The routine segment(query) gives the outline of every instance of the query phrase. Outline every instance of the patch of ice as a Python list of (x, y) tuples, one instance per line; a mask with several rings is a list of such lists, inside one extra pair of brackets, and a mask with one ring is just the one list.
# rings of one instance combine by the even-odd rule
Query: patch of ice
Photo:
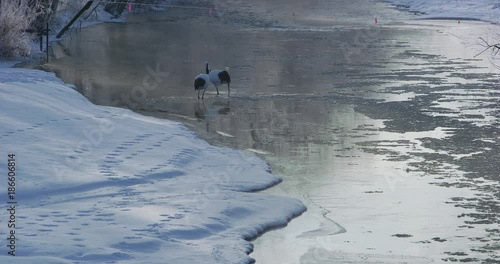
[(263, 150), (254, 149), (252, 148), (247, 148), (249, 149), (245, 149), (248, 151), (259, 154), (264, 155), (269, 155), (270, 153)]
[(225, 133), (220, 131), (216, 131), (216, 133), (222, 136), (227, 137), (234, 137), (234, 136), (227, 133)]

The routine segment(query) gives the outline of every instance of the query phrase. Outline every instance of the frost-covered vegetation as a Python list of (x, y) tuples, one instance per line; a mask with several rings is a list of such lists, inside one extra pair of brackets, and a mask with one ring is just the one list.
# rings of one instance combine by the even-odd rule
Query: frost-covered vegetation
[(0, 57), (7, 57), (7, 58), (30, 55), (33, 34), (27, 32), (31, 27), (41, 12), (40, 6), (40, 1), (20, 0), (0, 0)]
[[(89, 0), (0, 0), (0, 58), (13, 58), (27, 56), (31, 54), (33, 40), (37, 37), (37, 33), (44, 29), (47, 21), (51, 29), (51, 34), (54, 34), (66, 24)], [(93, 1), (91, 7), (81, 16), (80, 20), (96, 22), (95, 21), (110, 19), (111, 15), (105, 14), (105, 10), (112, 13), (116, 17), (122, 13), (114, 13), (118, 10), (122, 10), (128, 1), (110, 0), (108, 1)], [(150, 4), (161, 3), (165, 3), (165, 0), (135, 0), (134, 3), (145, 3)], [(142, 10), (149, 7), (149, 5), (141, 5), (134, 10)], [(121, 4), (122, 8), (116, 8), (120, 6)]]
[(57, 27), (58, 23), (63, 21), (59, 17), (66, 12), (73, 12), (82, 6), (88, 0), (0, 0), (0, 57), (7, 58), (12, 58), (24, 56), (29, 56), (31, 53), (33, 40), (37, 35), (37, 33), (44, 29), (47, 22)]

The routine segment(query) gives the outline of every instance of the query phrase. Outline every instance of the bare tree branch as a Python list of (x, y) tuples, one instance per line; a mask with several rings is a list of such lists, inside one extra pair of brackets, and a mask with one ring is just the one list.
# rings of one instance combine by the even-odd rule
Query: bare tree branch
[(500, 43), (491, 44), (487, 41), (481, 37), (479, 38), (482, 42), (480, 45), (485, 48), (484, 50), (474, 56), (475, 57), (476, 57), (487, 51), (491, 49), (493, 52), (495, 57), (499, 52), (500, 50)]

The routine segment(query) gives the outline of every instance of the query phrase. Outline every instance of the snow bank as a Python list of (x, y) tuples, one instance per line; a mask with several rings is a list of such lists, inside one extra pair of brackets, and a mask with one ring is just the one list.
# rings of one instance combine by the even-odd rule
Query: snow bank
[(0, 68), (8, 68), (12, 67), (16, 64), (20, 62), (18, 61), (8, 61), (0, 60)]
[(475, 1), (467, 0), (435, 0), (431, 1), (425, 0), (387, 0), (387, 1), (399, 6), (407, 8), (412, 12), (417, 12), (424, 13), (426, 17), (431, 18), (435, 17), (444, 18), (459, 18), (466, 19), (464, 18), (475, 19), (499, 23), (500, 7), (500, 2), (497, 0), (473, 0)]
[(94, 105), (50, 73), (33, 70), (0, 68), (0, 170), (3, 175), (0, 179), (0, 204), (7, 207), (7, 154), (14, 153), (16, 157), (16, 258), (7, 255), (9, 212), (0, 213), (0, 237), (4, 238), (0, 254), (0, 263), (94, 263), (115, 262), (138, 263), (247, 263), (252, 260), (247, 254), (253, 247), (247, 240), (273, 226), (282, 225), (306, 209), (301, 202), (293, 199), (246, 192), (265, 188), (278, 183), (281, 179), (270, 174), (268, 165), (251, 154), (212, 146), (198, 138), (179, 123), (142, 116), (127, 110)]

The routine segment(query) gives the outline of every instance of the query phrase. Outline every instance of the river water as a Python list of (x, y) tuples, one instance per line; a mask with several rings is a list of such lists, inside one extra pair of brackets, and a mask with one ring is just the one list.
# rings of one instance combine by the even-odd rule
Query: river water
[[(125, 23), (107, 23), (72, 32), (64, 41), (52, 43), (52, 60), (41, 67), (54, 72), (96, 104), (130, 108), (143, 114), (180, 121), (210, 143), (254, 152), (272, 165), (273, 172), (283, 177), (283, 183), (263, 192), (300, 198), (309, 210), (283, 228), (268, 232), (254, 241), (255, 249), (251, 256), (259, 263), (421, 263), (458, 261), (476, 263), (498, 263), (500, 249), (498, 167), (500, 155), (499, 122), (500, 97), (498, 68), (486, 61), (487, 55), (476, 58), (477, 48), (465, 43), (461, 36), (485, 32), (495, 26), (477, 22), (435, 21), (416, 21), (414, 15), (399, 11), (380, 1), (275, 1), (217, 1), (210, 15), (211, 2), (199, 1), (162, 12), (130, 15)], [(214, 68), (229, 67), (232, 81), (230, 98), (224, 86), (219, 96), (211, 86), (202, 100), (197, 100), (193, 85), (193, 77), (203, 72), (205, 60)]]

